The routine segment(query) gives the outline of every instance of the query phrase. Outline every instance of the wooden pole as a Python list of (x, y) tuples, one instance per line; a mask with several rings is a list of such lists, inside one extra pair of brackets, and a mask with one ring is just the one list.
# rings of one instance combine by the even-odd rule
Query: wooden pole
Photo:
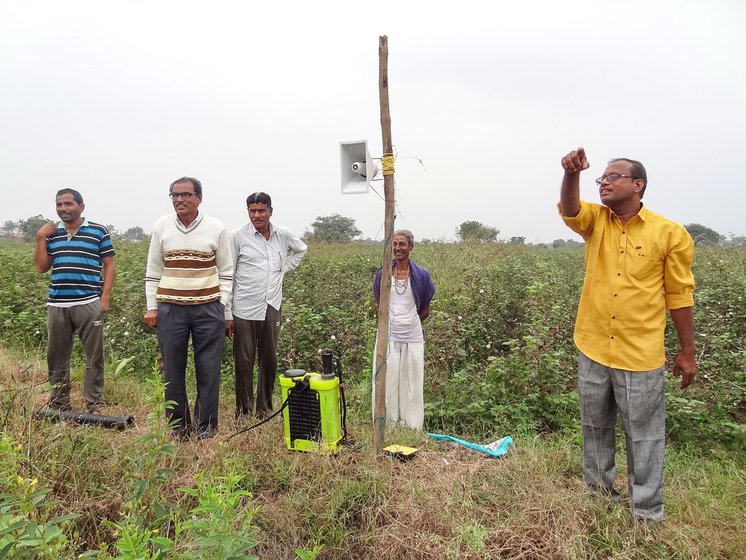
[(393, 254), (391, 236), (393, 232), (394, 214), (394, 184), (393, 151), (388, 89), (388, 49), (387, 36), (380, 36), (379, 41), (379, 90), (383, 154), (385, 216), (384, 254), (383, 258), (378, 315), (376, 358), (377, 369), (375, 379), (375, 404), (373, 428), (373, 441), (376, 455), (382, 454), (385, 427), (386, 359), (388, 352), (388, 336), (391, 275), (390, 265)]

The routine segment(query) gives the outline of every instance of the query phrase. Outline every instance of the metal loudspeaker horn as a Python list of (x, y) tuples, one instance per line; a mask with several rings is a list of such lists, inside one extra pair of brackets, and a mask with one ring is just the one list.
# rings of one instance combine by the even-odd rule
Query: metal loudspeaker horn
[(378, 173), (378, 169), (375, 163), (372, 159), (367, 148), (367, 140), (353, 142), (340, 142), (341, 194), (363, 194), (368, 192), (369, 188), (369, 183), (375, 178)]

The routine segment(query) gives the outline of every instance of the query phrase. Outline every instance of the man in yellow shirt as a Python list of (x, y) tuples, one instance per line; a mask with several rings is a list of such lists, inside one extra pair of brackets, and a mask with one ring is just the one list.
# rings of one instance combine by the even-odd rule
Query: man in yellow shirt
[(682, 390), (692, 382), (697, 369), (692, 310), (694, 285), (691, 267), (693, 256), (693, 239), (683, 227), (647, 209), (641, 201), (647, 185), (646, 171), (640, 162), (623, 158), (611, 160), (602, 175), (596, 180), (602, 205), (579, 200), (579, 174), (590, 166), (582, 146), (561, 159), (564, 171), (559, 208), (565, 224), (585, 239), (585, 276), (573, 339), (580, 352), (578, 381), (583, 437), (583, 480), (592, 493), (607, 496), (617, 502), (620, 494), (614, 489), (615, 469), (615, 429), (617, 410), (622, 420), (626, 437), (629, 500), (633, 515), (640, 520), (660, 521), (663, 516), (663, 474), (665, 435), (665, 368), (664, 335), (668, 308), (682, 349), (674, 361), (673, 375), (681, 378)]

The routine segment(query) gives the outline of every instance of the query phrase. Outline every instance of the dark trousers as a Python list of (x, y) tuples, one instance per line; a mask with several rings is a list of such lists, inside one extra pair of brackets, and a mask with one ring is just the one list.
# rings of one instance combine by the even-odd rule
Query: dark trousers
[(74, 333), (78, 331), (86, 359), (84, 378), (84, 395), (89, 408), (103, 401), (104, 375), (104, 315), (101, 302), (97, 299), (89, 303), (70, 307), (47, 306), (48, 345), (47, 350), (48, 373), (49, 381), (52, 386), (50, 397), (50, 408), (70, 409), (70, 365)]
[(255, 413), (257, 418), (264, 419), (272, 410), (272, 397), (277, 369), (277, 359), (276, 350), (280, 332), (281, 312), (268, 305), (264, 321), (254, 320), (246, 320), (234, 317), (234, 339), (233, 344), (235, 375), (236, 403), (236, 416), (250, 416), (254, 410), (253, 379), (254, 364), (257, 356), (259, 365)]
[(166, 384), (165, 395), (166, 401), (173, 401), (173, 407), (167, 413), (169, 421), (176, 421), (175, 429), (183, 435), (187, 435), (193, 430), (186, 388), (186, 370), (189, 338), (191, 334), (193, 349), (197, 391), (194, 409), (195, 421), (198, 437), (213, 437), (218, 430), (218, 412), (220, 377), (220, 369), (225, 333), (224, 307), (218, 300), (207, 304), (193, 305), (160, 304), (157, 316), (157, 330), (163, 361)]

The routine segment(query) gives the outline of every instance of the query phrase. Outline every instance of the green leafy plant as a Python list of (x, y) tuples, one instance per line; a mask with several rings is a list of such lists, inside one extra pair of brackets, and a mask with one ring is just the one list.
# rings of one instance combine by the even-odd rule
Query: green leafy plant
[(147, 381), (149, 388), (147, 401), (153, 407), (146, 420), (150, 431), (138, 438), (137, 443), (141, 450), (131, 458), (129, 470), (124, 474), (131, 481), (131, 497), (122, 505), (123, 514), (121, 519), (115, 522), (105, 521), (118, 537), (114, 547), (121, 553), (115, 558), (123, 560), (133, 560), (137, 559), (156, 560), (173, 549), (173, 542), (169, 538), (159, 534), (159, 530), (169, 521), (169, 516), (173, 506), (162, 497), (161, 487), (173, 477), (174, 471), (169, 462), (176, 452), (175, 445), (169, 442), (168, 435), (169, 427), (164, 419), (166, 411), (173, 403), (162, 401), (165, 385), (159, 370), (153, 367), (151, 376)]
[(251, 493), (239, 488), (242, 476), (233, 474), (212, 481), (200, 473), (196, 478), (196, 488), (183, 487), (179, 490), (194, 498), (199, 503), (189, 511), (184, 521), (175, 524), (175, 542), (187, 541), (178, 548), (189, 550), (184, 559), (195, 554), (200, 558), (208, 558), (216, 560), (252, 560), (259, 557), (247, 553), (257, 545), (255, 536), (259, 530), (252, 523), (257, 510), (250, 506)]
[(21, 446), (6, 436), (1, 436), (0, 443), (0, 485), (4, 490), (0, 495), (0, 559), (8, 558), (27, 559), (61, 559), (68, 546), (68, 541), (63, 530), (78, 515), (70, 514), (55, 517), (49, 515), (53, 505), (46, 499), (52, 488), (39, 486), (36, 478), (31, 479), (23, 477), (20, 473), (20, 466), (24, 459)]

